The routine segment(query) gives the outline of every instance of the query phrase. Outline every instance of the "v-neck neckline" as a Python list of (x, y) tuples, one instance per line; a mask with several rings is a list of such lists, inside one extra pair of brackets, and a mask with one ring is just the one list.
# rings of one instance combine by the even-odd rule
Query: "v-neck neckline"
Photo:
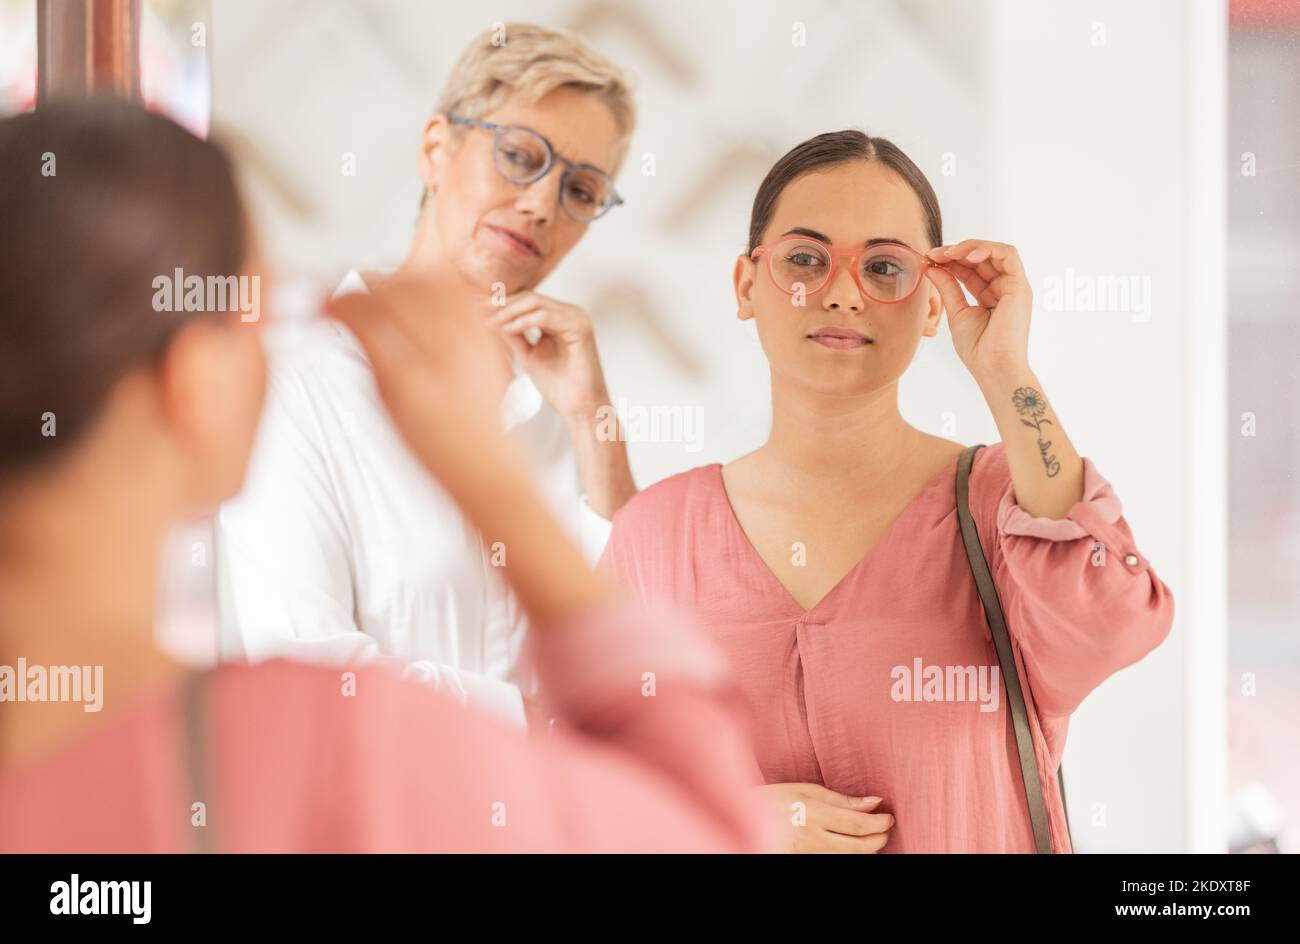
[(713, 463), (714, 480), (718, 495), (726, 509), (726, 517), (753, 559), (754, 564), (782, 597), (786, 605), (796, 613), (798, 622), (815, 622), (812, 617), (833, 599), (867, 563), (898, 529), (901, 522), (911, 514), (925, 496), (938, 485), (951, 479), (955, 483), (956, 470), (961, 452), (932, 476), (920, 490), (881, 532), (866, 551), (810, 608), (803, 607), (762, 556), (741, 523), (726, 487), (721, 463)]

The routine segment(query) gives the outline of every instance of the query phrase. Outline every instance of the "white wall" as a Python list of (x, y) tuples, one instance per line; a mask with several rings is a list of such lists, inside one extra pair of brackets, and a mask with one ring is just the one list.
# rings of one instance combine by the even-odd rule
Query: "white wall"
[[(1225, 361), (1223, 284), (1214, 281), (1224, 262), (1223, 180), (1226, 14), (1223, 3), (1039, 3), (1017, 0), (990, 4), (990, 24), (999, 41), (986, 60), (988, 135), (997, 145), (997, 167), (990, 168), (996, 200), (983, 227), (1019, 244), (1035, 283), (1037, 301), (1031, 357), (1080, 453), (1092, 456), (1115, 486), (1140, 546), (1176, 595), (1176, 622), (1170, 638), (1152, 656), (1108, 682), (1084, 703), (1071, 726), (1066, 766), (1077, 844), (1087, 851), (1212, 849), (1222, 840), (1214, 833), (1224, 814), (1222, 787), (1223, 677), (1224, 495), (1222, 430)], [(1049, 312), (1042, 306), (1046, 279), (1069, 268), (1080, 274), (1150, 278), (1149, 321), (1125, 312)]]

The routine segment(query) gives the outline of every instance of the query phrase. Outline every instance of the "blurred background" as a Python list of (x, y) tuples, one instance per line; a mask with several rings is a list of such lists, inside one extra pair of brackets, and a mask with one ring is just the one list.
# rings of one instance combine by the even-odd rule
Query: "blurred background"
[[(767, 370), (751, 324), (736, 320), (730, 272), (744, 245), (752, 194), (771, 163), (800, 139), (853, 126), (900, 144), (930, 177), (943, 207), (946, 241), (978, 236), (1017, 244), (1036, 291), (1031, 360), (1077, 446), (1113, 483), (1138, 541), (1176, 597), (1178, 615), (1168, 642), (1090, 696), (1073, 719), (1065, 761), (1067, 796), (1077, 851), (1294, 851), (1300, 847), (1300, 645), (1300, 414), (1300, 323), (1289, 309), (1300, 285), (1300, 0), (1110, 0), (810, 0), (806, 3), (573, 0), (461, 4), (412, 0), (89, 0), (139, 19), (140, 96), (235, 153), (270, 256), (282, 274), (333, 283), (350, 267), (395, 265), (405, 253), (416, 215), (418, 138), (451, 64), (471, 37), (501, 23), (525, 19), (581, 33), (634, 77), (641, 120), (618, 185), (626, 201), (563, 264), (544, 289), (583, 306), (594, 320), (609, 382), (619, 410), (694, 418), (629, 443), (639, 485), (694, 466), (733, 458), (761, 444), (769, 426)], [(998, 440), (987, 406), (952, 350), (945, 326), (922, 346), (900, 387), (903, 414), (920, 429), (966, 443)], [(211, 653), (215, 591), (205, 522), (176, 535), (160, 636), (197, 660)], [(0, 0), (0, 110), (15, 112), (35, 105), (42, 7), (32, 0)]]

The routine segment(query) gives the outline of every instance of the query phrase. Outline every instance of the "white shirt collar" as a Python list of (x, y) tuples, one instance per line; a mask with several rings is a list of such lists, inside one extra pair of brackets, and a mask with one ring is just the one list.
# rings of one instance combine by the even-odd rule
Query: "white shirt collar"
[[(534, 418), (540, 413), (543, 403), (543, 398), (528, 374), (518, 364), (512, 356), (511, 362), (514, 378), (508, 386), (503, 399), (501, 413), (504, 429), (509, 430)], [(357, 269), (349, 269), (334, 292), (332, 298), (355, 293), (368, 293), (368, 287)], [(339, 323), (333, 321), (333, 326), (343, 340), (369, 363), (364, 351), (354, 335)], [(396, 270), (392, 267), (376, 269), (386, 275)]]

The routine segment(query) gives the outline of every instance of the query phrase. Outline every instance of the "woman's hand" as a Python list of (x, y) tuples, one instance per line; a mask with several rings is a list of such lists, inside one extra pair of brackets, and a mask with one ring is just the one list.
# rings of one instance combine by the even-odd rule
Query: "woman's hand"
[[(966, 240), (951, 246), (932, 249), (926, 255), (940, 266), (926, 268), (927, 277), (939, 290), (948, 318), (955, 349), (963, 363), (976, 379), (1028, 366), (1027, 348), (1032, 305), (1032, 292), (1016, 249), (1011, 245), (983, 240)], [(961, 290), (963, 284), (977, 302), (973, 305), (968, 304)]]
[(813, 783), (775, 783), (754, 788), (772, 800), (776, 814), (786, 826), (784, 837), (787, 852), (816, 852), (877, 853), (886, 845), (894, 822), (893, 814), (872, 812), (883, 802), (879, 797), (868, 798), (850, 797)]
[(345, 295), (329, 302), (328, 312), (351, 330), (366, 351), (381, 395), (398, 430), (427, 468), (459, 502), (489, 478), (487, 472), (515, 472), (518, 479), (526, 479), (525, 468), (502, 432), (500, 413), (503, 388), (504, 352), (487, 323), (491, 310), (489, 293), (471, 285), (450, 270), (430, 275), (395, 275), (368, 292)]
[(503, 571), (537, 632), (592, 607), (609, 603), (615, 592), (607, 577), (595, 574), (534, 485), (523, 456), (502, 431), (499, 370), (502, 354), (499, 337), (488, 326), (490, 296), (450, 271), (416, 276), (395, 275), (367, 294), (352, 294), (330, 301), (329, 312), (352, 330), (367, 353), (381, 395), (398, 429), (417, 456), (458, 503), (463, 513), (488, 543), (499, 541), (509, 548), (510, 566)]
[[(490, 319), (490, 326), (500, 330), (546, 401), (565, 418), (591, 417), (599, 407), (607, 404), (609, 398), (598, 355), (591, 321), (582, 308), (530, 291), (522, 291), (508, 297), (505, 306)], [(532, 328), (541, 332), (536, 344), (530, 344), (524, 335)]]

